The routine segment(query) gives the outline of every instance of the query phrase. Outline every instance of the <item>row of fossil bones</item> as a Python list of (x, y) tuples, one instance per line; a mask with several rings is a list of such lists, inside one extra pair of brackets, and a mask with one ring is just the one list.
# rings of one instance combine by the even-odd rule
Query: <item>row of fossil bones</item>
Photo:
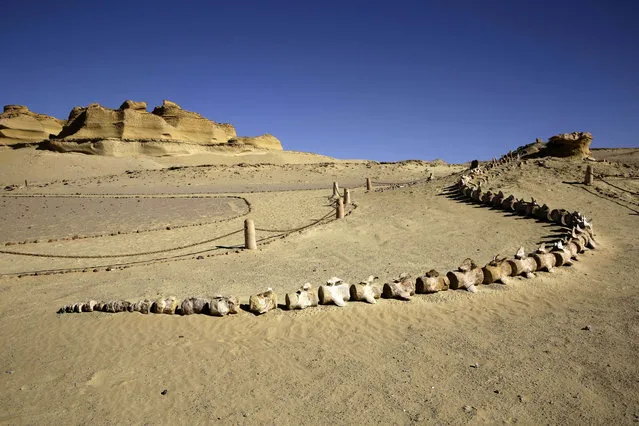
[[(501, 192), (482, 191), (477, 181), (486, 181), (490, 170), (517, 160), (511, 156), (506, 156), (499, 160), (494, 160), (486, 166), (474, 168), (460, 178), (454, 189), (460, 195), (474, 202), (550, 222), (569, 228), (567, 232), (549, 248), (542, 244), (534, 253), (527, 254), (522, 246), (512, 259), (496, 256), (487, 265), (480, 267), (469, 257), (455, 270), (440, 275), (437, 270), (431, 270), (413, 280), (409, 274), (405, 273), (381, 286), (374, 275), (357, 284), (349, 284), (336, 277), (331, 278), (315, 292), (311, 284), (307, 283), (296, 291), (285, 295), (284, 307), (292, 310), (331, 304), (344, 307), (347, 301), (361, 301), (374, 304), (380, 297), (408, 300), (415, 294), (425, 294), (454, 289), (463, 289), (475, 293), (478, 285), (498, 282), (505, 283), (509, 277), (520, 276), (531, 278), (536, 271), (551, 272), (554, 267), (571, 265), (574, 260), (587, 249), (594, 249), (597, 244), (591, 224), (583, 214), (562, 209), (551, 209), (544, 204), (540, 206), (534, 199), (529, 202), (511, 195), (507, 197)], [(190, 315), (195, 314), (207, 314), (215, 316), (239, 313), (240, 304), (238, 298), (230, 296), (216, 296), (212, 298), (191, 297), (180, 301), (174, 297), (162, 298), (152, 301), (147, 299), (136, 302), (121, 300), (102, 302), (91, 301), (66, 305), (59, 309), (58, 313), (103, 311), (108, 312), (130, 312)], [(262, 314), (279, 307), (276, 293), (270, 288), (263, 292), (250, 296), (248, 310), (256, 314)]]

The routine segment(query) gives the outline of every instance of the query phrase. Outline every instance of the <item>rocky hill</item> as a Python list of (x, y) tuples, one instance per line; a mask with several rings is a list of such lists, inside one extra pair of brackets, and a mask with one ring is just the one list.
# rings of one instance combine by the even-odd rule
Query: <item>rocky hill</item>
[(12, 146), (37, 142), (47, 139), (52, 135), (57, 135), (62, 129), (66, 121), (49, 116), (32, 112), (26, 106), (18, 105), (5, 105), (3, 113), (0, 114), (0, 145)]
[(212, 121), (194, 112), (184, 110), (176, 103), (166, 100), (159, 106), (148, 112), (146, 103), (127, 100), (117, 109), (106, 108), (96, 103), (83, 107), (74, 107), (70, 113), (67, 121), (31, 112), (24, 106), (8, 105), (0, 118), (0, 144), (15, 146), (22, 144), (42, 142), (41, 147), (63, 152), (78, 152), (103, 155), (127, 155), (134, 154), (157, 155), (186, 154), (210, 149), (236, 150), (241, 149), (250, 150), (257, 149), (282, 150), (281, 142), (275, 137), (269, 134), (253, 137), (238, 137), (235, 129), (231, 124)]

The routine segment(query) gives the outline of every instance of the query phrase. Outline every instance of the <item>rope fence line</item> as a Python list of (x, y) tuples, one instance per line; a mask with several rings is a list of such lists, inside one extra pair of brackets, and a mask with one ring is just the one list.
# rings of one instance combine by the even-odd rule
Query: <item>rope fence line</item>
[[(128, 257), (136, 257), (182, 250), (210, 243), (229, 236), (242, 232), (241, 229), (210, 239), (190, 244), (166, 249), (135, 253), (112, 255), (61, 255), (27, 252), (18, 252), (6, 250), (0, 250), (0, 254), (48, 258), (75, 259), (106, 259)], [(238, 196), (202, 195), (194, 196), (190, 194), (181, 195), (171, 194), (135, 194), (127, 195), (119, 194), (109, 197), (110, 194), (11, 194), (9, 195), (0, 195), (0, 197), (55, 197), (80, 198), (85, 196), (89, 197), (112, 198), (220, 198), (235, 198), (244, 200), (247, 205), (249, 211), (233, 218), (220, 220), (213, 222), (228, 221), (248, 214), (251, 210), (251, 203), (243, 197)], [(0, 277), (66, 273), (83, 271), (84, 272), (91, 268), (123, 268), (135, 265), (159, 263), (171, 260), (179, 260), (222, 248), (218, 246), (214, 249), (209, 249), (196, 252), (157, 259), (153, 259), (89, 267), (65, 268), (17, 273), (0, 274)], [(279, 229), (256, 228), (261, 232), (269, 232), (278, 234), (262, 238), (258, 242), (262, 245), (267, 244), (278, 238), (283, 238), (295, 232), (299, 232), (324, 222), (331, 222), (328, 218), (333, 215), (335, 210), (331, 209), (327, 214), (309, 224), (296, 228), (283, 230)], [(399, 187), (412, 185), (431, 180), (431, 176), (419, 180), (402, 183), (387, 183)], [(352, 203), (345, 215), (350, 215), (358, 206)], [(179, 227), (196, 226), (201, 224), (188, 224)], [(242, 248), (241, 244), (225, 248)], [(85, 238), (97, 238), (101, 236), (86, 236)], [(121, 235), (125, 233), (118, 234), (112, 233), (107, 235)], [(368, 178), (366, 183), (362, 186), (368, 186)], [(81, 237), (71, 238), (76, 239)]]
[(244, 230), (242, 229), (231, 232), (224, 235), (198, 242), (176, 247), (166, 249), (135, 253), (111, 255), (61, 255), (24, 252), (17, 252), (4, 250), (0, 250), (0, 253), (4, 254), (37, 257), (73, 259), (100, 259), (111, 258), (136, 257), (182, 250), (210, 243), (241, 232)]
[(256, 231), (268, 232), (288, 234), (306, 229), (320, 223), (329, 217), (334, 214), (334, 209), (331, 209), (327, 214), (307, 225), (301, 227), (284, 230), (280, 230), (260, 228), (256, 228)]
[[(231, 221), (246, 216), (252, 212), (252, 205), (246, 198), (239, 196), (215, 196), (213, 197), (196, 197), (199, 198), (208, 198), (212, 199), (219, 198), (227, 198), (240, 200), (244, 201), (245, 205), (246, 211), (233, 216), (220, 219), (214, 219), (210, 221), (178, 225), (165, 225), (157, 227), (144, 229), (138, 229), (131, 231), (118, 231), (100, 234), (82, 235), (77, 234), (70, 237), (55, 238), (51, 238), (41, 241), (39, 239), (19, 241), (20, 242), (8, 241), (0, 244), (6, 246), (32, 244), (47, 242), (48, 243), (77, 240), (83, 239), (98, 238), (121, 235), (134, 234), (153, 232), (170, 229), (177, 229), (200, 226), (202, 226)], [(147, 197), (150, 198), (157, 198), (155, 197)], [(174, 197), (177, 198), (184, 198), (182, 197)], [(17, 196), (19, 199), (21, 196)]]
[(609, 182), (603, 178), (603, 175), (595, 175), (596, 179), (605, 183), (619, 190), (630, 194), (635, 196), (639, 196), (639, 192), (635, 192), (618, 186)]
[(20, 193), (18, 194), (0, 194), (0, 197), (7, 198), (97, 198), (120, 199), (139, 199), (170, 198), (192, 198), (196, 199), (201, 198), (242, 198), (238, 196), (226, 195), (223, 193), (186, 193), (182, 194), (176, 193), (134, 194), (96, 193), (55, 194), (37, 193), (26, 194)]
[[(237, 245), (212, 248), (189, 253), (154, 259), (99, 265), (70, 268), (49, 269), (34, 271), (28, 271), (0, 274), (0, 277), (17, 277), (45, 275), (54, 275), (79, 272), (88, 272), (92, 270), (97, 273), (100, 268), (109, 271), (115, 269), (125, 269), (134, 266), (147, 266), (153, 264), (192, 259), (201, 258), (203, 254), (208, 253), (205, 257), (213, 257), (218, 256), (227, 255), (231, 252), (227, 251), (220, 253), (209, 253), (212, 251), (222, 249), (234, 249), (236, 253), (240, 253), (245, 245)], [(337, 219), (327, 220), (330, 216), (334, 214), (334, 209), (319, 219), (301, 227), (295, 228), (279, 234), (265, 237), (257, 241), (260, 246), (269, 244), (277, 239), (284, 238), (292, 233), (302, 231), (322, 223), (322, 222), (329, 223)], [(28, 253), (24, 253), (0, 251), (0, 253), (40, 257), (69, 258), (83, 259), (84, 258), (111, 258), (124, 257), (126, 256), (108, 255), (93, 257), (51, 255)], [(211, 242), (236, 234), (240, 233), (244, 230), (242, 229), (205, 241), (167, 250), (157, 251), (165, 253), (176, 250), (183, 249), (205, 244)], [(354, 203), (346, 214), (350, 215), (357, 207)]]

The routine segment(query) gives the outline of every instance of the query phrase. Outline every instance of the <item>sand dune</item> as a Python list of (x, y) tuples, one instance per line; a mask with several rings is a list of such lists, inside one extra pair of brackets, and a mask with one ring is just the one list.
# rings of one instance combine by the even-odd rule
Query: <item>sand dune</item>
[[(639, 416), (637, 352), (639, 340), (636, 282), (637, 236), (637, 168), (612, 162), (593, 164), (602, 177), (591, 187), (581, 186), (586, 163), (574, 160), (538, 159), (511, 166), (489, 183), (491, 187), (560, 207), (578, 209), (593, 220), (600, 248), (586, 253), (571, 267), (481, 287), (478, 292), (452, 291), (414, 297), (410, 302), (382, 300), (376, 305), (358, 303), (294, 312), (278, 310), (256, 317), (246, 312), (227, 317), (89, 313), (56, 315), (59, 306), (75, 301), (235, 294), (245, 304), (249, 296), (270, 286), (281, 296), (308, 281), (317, 286), (334, 275), (354, 283), (374, 273), (384, 282), (406, 271), (415, 277), (433, 268), (446, 273), (468, 256), (485, 265), (495, 254), (512, 255), (521, 244), (529, 250), (557, 235), (561, 228), (446, 197), (444, 189), (456, 181), (463, 167), (412, 162), (385, 164), (362, 161), (337, 161), (305, 154), (279, 153), (160, 158), (107, 158), (17, 150), (0, 152), (2, 185), (23, 185), (2, 193), (1, 242), (38, 241), (0, 247), (12, 251), (79, 256), (75, 258), (28, 257), (0, 253), (0, 339), (8, 343), (0, 354), (0, 421), (4, 423), (98, 422), (163, 423), (435, 423), (633, 423)], [(92, 253), (112, 255), (168, 250), (241, 229), (244, 218), (252, 217), (260, 228), (291, 229), (308, 224), (331, 211), (331, 183), (336, 180), (352, 189), (357, 208), (343, 220), (328, 222), (276, 239), (254, 251), (236, 251), (243, 241), (241, 234), (196, 247), (155, 254), (103, 259), (81, 258)], [(377, 183), (420, 181), (432, 171), (433, 181), (366, 193), (362, 180), (370, 176)], [(87, 269), (83, 272), (17, 278), (15, 274), (46, 269)], [(215, 198), (187, 198), (194, 195), (243, 197), (252, 205), (246, 217), (241, 202)], [(40, 239), (115, 232), (115, 235), (48, 242)], [(144, 264), (106, 271), (109, 265), (133, 261)], [(31, 167), (17, 167), (17, 161), (26, 161)], [(259, 239), (273, 234), (258, 230)]]

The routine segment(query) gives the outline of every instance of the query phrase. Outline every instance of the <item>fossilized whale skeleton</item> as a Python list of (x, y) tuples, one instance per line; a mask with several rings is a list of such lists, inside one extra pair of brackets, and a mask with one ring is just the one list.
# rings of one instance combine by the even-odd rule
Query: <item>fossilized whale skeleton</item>
[[(533, 278), (536, 272), (552, 272), (556, 267), (570, 266), (575, 259), (587, 250), (596, 248), (598, 243), (591, 222), (581, 212), (562, 209), (551, 209), (545, 204), (541, 205), (534, 199), (527, 201), (499, 192), (483, 191), (480, 186), (490, 180), (492, 173), (498, 172), (500, 167), (521, 160), (512, 154), (508, 154), (499, 159), (471, 169), (462, 174), (458, 182), (451, 188), (454, 193), (476, 203), (563, 226), (568, 230), (549, 246), (541, 245), (535, 252), (527, 253), (522, 246), (512, 258), (495, 256), (487, 265), (480, 267), (470, 258), (465, 259), (456, 270), (441, 274), (435, 270), (431, 270), (413, 280), (408, 274), (404, 273), (382, 286), (376, 282), (377, 277), (372, 275), (356, 284), (349, 284), (337, 277), (332, 277), (319, 287), (316, 295), (311, 283), (306, 283), (297, 290), (286, 294), (284, 307), (290, 311), (315, 307), (320, 304), (344, 307), (350, 301), (360, 301), (375, 305), (380, 297), (408, 301), (416, 294), (428, 294), (442, 291), (462, 289), (475, 293), (480, 285), (499, 282), (505, 284), (510, 277)], [(237, 297), (219, 295), (211, 298), (192, 297), (182, 300), (171, 297), (133, 302), (122, 300), (102, 302), (91, 301), (66, 305), (59, 309), (58, 313), (73, 313), (98, 311), (111, 313), (130, 312), (189, 315), (202, 314), (221, 316), (238, 313), (240, 305)], [(248, 310), (258, 316), (278, 307), (277, 296), (271, 288), (249, 297)]]

